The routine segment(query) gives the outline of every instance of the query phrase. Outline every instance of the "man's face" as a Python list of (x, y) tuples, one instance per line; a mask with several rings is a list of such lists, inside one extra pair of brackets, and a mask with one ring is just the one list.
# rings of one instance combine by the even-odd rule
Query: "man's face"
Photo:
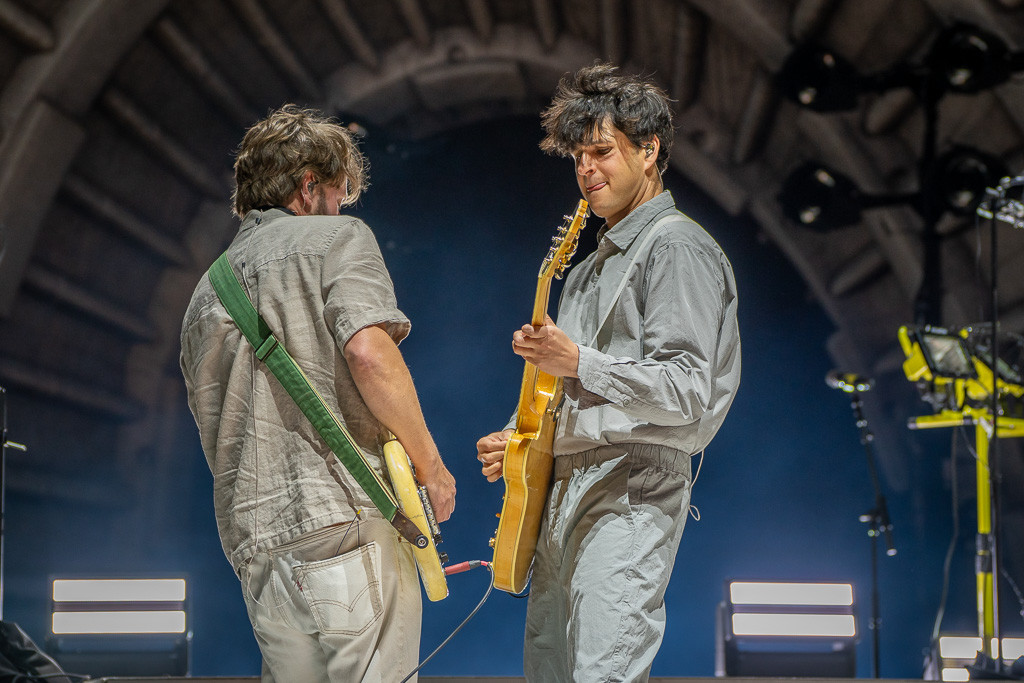
[(340, 214), (340, 205), (347, 197), (347, 182), (340, 187), (333, 187), (322, 184), (317, 185), (313, 196), (314, 204), (310, 215), (327, 215), (336, 216)]
[(649, 199), (651, 180), (646, 171), (652, 163), (652, 155), (645, 156), (644, 150), (636, 146), (619, 130), (613, 125), (606, 123), (597, 133), (593, 141), (575, 150), (573, 155), (578, 184), (593, 213), (604, 218), (610, 226), (618, 222), (640, 204)]

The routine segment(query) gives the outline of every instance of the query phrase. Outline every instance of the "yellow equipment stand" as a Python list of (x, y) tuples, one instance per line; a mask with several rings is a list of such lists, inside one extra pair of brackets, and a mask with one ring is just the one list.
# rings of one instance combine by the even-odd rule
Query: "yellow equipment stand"
[[(993, 535), (992, 481), (989, 458), (993, 423), (992, 412), (984, 401), (990, 400), (993, 383), (993, 373), (987, 365), (975, 357), (971, 357), (976, 377), (940, 377), (929, 367), (919, 343), (912, 337), (906, 326), (899, 329), (899, 338), (906, 357), (903, 368), (908, 380), (920, 383), (931, 383), (932, 391), (941, 393), (955, 407), (944, 409), (933, 415), (914, 418), (909, 426), (921, 429), (973, 425), (975, 429), (976, 476), (977, 494), (977, 550), (975, 567), (977, 600), (978, 630), (984, 651), (998, 662), (1001, 656), (999, 643), (995, 640), (997, 611), (995, 583), (993, 572), (993, 554), (996, 540)], [(1005, 417), (998, 417), (995, 427), (997, 439), (1024, 437), (1024, 419)], [(1024, 387), (998, 380), (999, 395), (1012, 395), (1019, 398), (1024, 394)], [(966, 336), (966, 331), (960, 331), (961, 336)]]

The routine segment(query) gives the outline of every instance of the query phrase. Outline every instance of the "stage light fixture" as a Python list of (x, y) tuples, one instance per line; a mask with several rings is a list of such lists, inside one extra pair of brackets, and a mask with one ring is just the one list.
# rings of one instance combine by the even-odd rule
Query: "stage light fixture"
[(186, 580), (181, 578), (63, 578), (52, 581), (51, 632), (47, 639), (51, 652), (66, 670), (94, 672), (105, 676), (128, 675), (184, 675), (188, 673), (191, 638), (187, 616), (188, 597)]
[(1008, 80), (1014, 68), (1010, 52), (1004, 42), (995, 35), (964, 23), (956, 23), (943, 31), (935, 40), (925, 61), (934, 75), (941, 78), (945, 87), (954, 92), (972, 94), (1000, 84)]
[(981, 203), (986, 197), (986, 189), (997, 185), (1008, 173), (1004, 164), (993, 156), (968, 147), (956, 146), (946, 152), (936, 160), (935, 181), (932, 186), (944, 208), (959, 216), (969, 216), (974, 214)]
[(849, 583), (820, 583), (785, 581), (731, 581), (726, 583), (726, 599), (719, 605), (716, 646), (716, 676), (854, 677), (856, 668), (855, 645), (857, 636), (853, 589)]
[(862, 210), (904, 203), (916, 203), (918, 193), (901, 193), (874, 195), (862, 193), (851, 179), (823, 164), (813, 161), (803, 163), (791, 172), (784, 181), (777, 197), (784, 215), (791, 220), (807, 227), (826, 232), (860, 223)]
[[(982, 640), (980, 636), (956, 635), (941, 635), (932, 649), (924, 674), (924, 680), (961, 681), (969, 681), (969, 672), (966, 667), (974, 662), (981, 648)], [(1005, 637), (1001, 639), (1003, 663), (1008, 667), (1016, 660), (1024, 655), (1024, 637)], [(995, 638), (990, 643), (988, 652), (993, 652), (995, 648)]]
[(861, 213), (861, 202), (859, 190), (850, 179), (819, 163), (806, 162), (794, 170), (786, 179), (777, 198), (786, 217), (797, 223), (823, 231), (827, 231), (852, 225), (860, 221)]
[[(821, 163), (809, 161), (803, 163), (791, 172), (783, 182), (777, 198), (785, 216), (796, 223), (824, 232), (850, 226), (860, 222), (863, 210), (901, 204), (908, 204), (923, 214), (922, 193), (864, 194), (848, 177)], [(936, 160), (933, 181), (928, 184), (927, 197), (935, 205), (961, 216), (973, 215), (986, 196), (986, 188), (993, 186), (1006, 174), (1005, 166), (993, 156), (965, 146), (957, 146), (948, 151)]]
[(879, 93), (898, 88), (908, 88), (927, 99), (936, 100), (947, 92), (973, 94), (1006, 82), (1012, 74), (1024, 70), (1024, 52), (1012, 52), (998, 36), (965, 23), (959, 22), (942, 31), (932, 43), (923, 61), (919, 63), (899, 63), (884, 71), (872, 74), (859, 74), (852, 65), (832, 50), (812, 42), (796, 45), (776, 75), (776, 84), (783, 96), (813, 111), (822, 112), (850, 111), (857, 107), (859, 94)]
[(857, 107), (857, 97), (860, 89), (858, 76), (852, 65), (834, 52), (818, 45), (812, 43), (799, 46), (789, 55), (776, 77), (776, 82), (783, 95), (809, 109), (819, 112), (828, 112), (852, 110)]

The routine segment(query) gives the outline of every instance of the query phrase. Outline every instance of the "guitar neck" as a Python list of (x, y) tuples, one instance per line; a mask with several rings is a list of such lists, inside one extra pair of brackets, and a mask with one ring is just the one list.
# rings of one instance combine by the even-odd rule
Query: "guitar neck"
[(544, 324), (546, 318), (551, 287), (551, 278), (547, 277), (539, 277), (538, 284), (534, 304), (531, 323), (534, 327), (538, 327)]
[[(519, 415), (524, 415), (525, 411), (529, 411), (534, 402), (538, 387), (538, 381), (540, 377), (540, 370), (533, 364), (525, 362), (523, 379), (521, 389), (518, 411)], [(536, 328), (544, 324), (546, 318), (551, 286), (551, 277), (539, 277), (531, 321), (531, 324)]]
[[(580, 199), (573, 217), (566, 216), (566, 222), (559, 231), (540, 270), (531, 320), (531, 325), (535, 328), (545, 325), (552, 281), (553, 277), (560, 277), (575, 251), (578, 232), (586, 224), (587, 201)], [(528, 412), (538, 416), (543, 413), (546, 399), (538, 400), (538, 392), (549, 398), (559, 385), (561, 380), (542, 372), (532, 364), (526, 361), (520, 397), (518, 414), (520, 421)]]

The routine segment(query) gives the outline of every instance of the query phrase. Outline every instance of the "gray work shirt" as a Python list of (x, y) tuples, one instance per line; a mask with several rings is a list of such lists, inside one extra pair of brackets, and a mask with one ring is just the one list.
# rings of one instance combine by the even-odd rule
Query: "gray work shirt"
[[(737, 391), (740, 377), (740, 342), (737, 318), (737, 293), (732, 267), (718, 244), (697, 224), (677, 211), (668, 190), (636, 208), (614, 227), (600, 230), (598, 249), (570, 271), (561, 297), (557, 325), (580, 347), (578, 378), (564, 379), (565, 399), (555, 435), (554, 455), (577, 453), (605, 445), (635, 443), (663, 446), (688, 454), (702, 452), (720, 427)], [(631, 261), (641, 247), (625, 286), (601, 330), (597, 330)], [(681, 218), (662, 225), (649, 241), (644, 228), (673, 213)]]
[[(224, 552), (236, 570), (259, 549), (270, 549), (306, 532), (354, 519), (358, 508), (374, 509), (371, 501), (336, 458), (266, 366), (256, 360), (251, 346), (235, 325), (205, 275), (197, 285), (183, 320), (180, 361), (188, 392), (188, 400), (212, 474), (215, 511)], [(380, 425), (360, 396), (343, 355), (343, 347), (356, 332), (369, 325), (383, 324), (396, 343), (408, 335), (410, 323), (397, 307), (392, 284), (373, 234), (361, 220), (345, 216), (293, 216), (279, 209), (249, 211), (227, 252), (229, 260), (254, 305), (334, 413), (343, 422), (373, 468), (381, 471)]]

